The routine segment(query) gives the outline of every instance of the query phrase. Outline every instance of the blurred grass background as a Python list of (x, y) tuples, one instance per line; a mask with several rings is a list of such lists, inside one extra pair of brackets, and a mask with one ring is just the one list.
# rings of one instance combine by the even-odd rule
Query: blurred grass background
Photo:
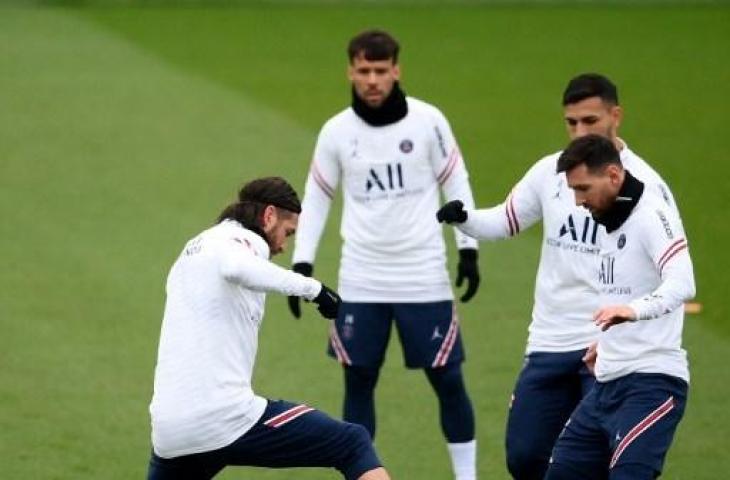
[[(281, 173), (302, 189), (317, 132), (324, 121), (349, 103), (345, 47), (353, 33), (374, 26), (389, 29), (401, 40), (404, 90), (439, 106), (449, 118), (468, 163), (477, 200), (482, 206), (499, 202), (534, 160), (565, 145), (559, 97), (569, 77), (586, 70), (603, 72), (616, 81), (626, 114), (621, 136), (664, 175), (677, 197), (690, 239), (703, 314), (687, 317), (685, 337), (693, 374), (689, 405), (666, 464), (664, 479), (721, 479), (730, 469), (727, 453), (729, 374), (721, 363), (730, 351), (726, 239), (729, 233), (726, 208), (730, 199), (727, 122), (730, 94), (730, 8), (722, 2), (623, 3), (473, 2), (196, 2), (64, 1), (15, 2), (0, 8), (0, 337), (0, 454), (5, 478), (143, 478), (149, 453), (149, 403), (167, 270), (186, 240), (211, 222), (245, 179)], [(480, 477), (506, 479), (502, 439), (507, 403), (524, 348), (540, 239), (537, 227), (514, 241), (483, 245), (481, 256), (483, 283), (478, 297), (460, 308), (467, 351), (466, 380), (477, 412)], [(254, 387), (263, 395), (305, 401), (339, 416), (342, 389), (340, 369), (323, 355), (328, 326), (311, 311), (297, 322), (290, 317), (283, 298), (271, 296), (263, 329)], [(391, 347), (378, 390), (378, 450), (395, 478), (450, 478), (449, 463), (438, 426), (436, 401), (421, 373), (404, 370), (396, 341)], [(338, 208), (334, 208), (317, 257), (316, 274), (334, 284), (339, 256)], [(220, 478), (338, 478), (334, 472), (266, 470), (228, 469)]]

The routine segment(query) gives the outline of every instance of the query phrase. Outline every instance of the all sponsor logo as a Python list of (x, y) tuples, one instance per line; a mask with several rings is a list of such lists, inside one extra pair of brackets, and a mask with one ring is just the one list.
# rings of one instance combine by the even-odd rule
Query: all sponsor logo
[(569, 214), (566, 221), (561, 227), (559, 233), (559, 238), (568, 235), (574, 242), (578, 242), (595, 245), (597, 240), (598, 227), (598, 223), (588, 216), (584, 217), (582, 222), (576, 222), (572, 214)]
[(602, 258), (601, 266), (599, 272), (599, 280), (602, 284), (607, 285), (612, 285), (614, 282), (614, 274), (615, 258), (610, 256)]
[(401, 163), (387, 164), (379, 166), (374, 166), (370, 168), (366, 181), (365, 190), (369, 193), (372, 189), (376, 188), (382, 191), (395, 190), (404, 188), (403, 171)]
[(623, 233), (621, 233), (618, 239), (617, 244), (618, 249), (623, 249), (626, 243), (626, 235)]

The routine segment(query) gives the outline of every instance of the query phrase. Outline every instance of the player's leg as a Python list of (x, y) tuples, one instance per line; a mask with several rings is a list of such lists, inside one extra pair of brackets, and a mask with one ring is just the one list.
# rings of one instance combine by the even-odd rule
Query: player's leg
[[(640, 480), (656, 478), (661, 473), (664, 461), (677, 427), (684, 413), (687, 393), (687, 384), (679, 378), (660, 374), (643, 374), (637, 373), (615, 380), (617, 395), (620, 395), (620, 403), (610, 425), (612, 455), (609, 466), (610, 479), (614, 480), (630, 478)], [(638, 470), (644, 472), (639, 475)]]
[(476, 478), (476, 448), (474, 415), (472, 405), (466, 389), (461, 369), (464, 356), (457, 314), (451, 301), (414, 304), (395, 304), (395, 316), (407, 368), (423, 368), (438, 398), (439, 403), (440, 423), (446, 440), (456, 480), (470, 480)]
[(555, 443), (544, 480), (567, 480), (590, 479), (598, 480), (607, 479), (608, 461), (610, 451), (603, 424), (605, 415), (603, 414), (601, 384), (597, 384), (580, 403), (570, 417)]
[(217, 452), (209, 452), (182, 456), (169, 459), (158, 457), (153, 451), (149, 464), (147, 480), (207, 480), (211, 479), (219, 472), (223, 469), (225, 465), (224, 461)]
[(343, 420), (363, 425), (374, 438), (376, 427), (376, 419), (374, 397), (374, 392), (389, 339), (392, 320), (392, 308), (386, 304), (342, 302), (338, 316), (331, 330), (328, 351), (329, 355), (335, 358), (343, 365), (345, 389), (343, 405)]
[(571, 352), (532, 352), (526, 356), (525, 363), (514, 388), (509, 411), (505, 439), (508, 470), (514, 479), (521, 480), (543, 479), (554, 444), (563, 427), (582, 397), (583, 384), (588, 382), (581, 373), (585, 369), (581, 360), (585, 350)]
[(476, 479), (476, 448), (474, 415), (472, 405), (465, 387), (460, 364), (454, 363), (435, 369), (425, 369), (428, 378), (438, 398), (439, 403), (440, 421), (442, 431), (448, 443), (447, 447), (451, 458), (455, 476), (459, 480)]
[(364, 479), (372, 480), (389, 478), (377, 456), (368, 433), (363, 426), (333, 419), (322, 412), (305, 405), (299, 405), (283, 401), (270, 401), (263, 415), (254, 427), (232, 444), (222, 449), (227, 465), (255, 466), (273, 468), (312, 467), (336, 468), (348, 480)]
[(376, 430), (376, 426), (374, 393), (379, 374), (379, 368), (368, 367), (350, 366), (343, 366), (345, 385), (345, 394), (343, 404), (343, 419), (349, 422), (359, 424), (366, 428), (372, 438), (374, 438)]

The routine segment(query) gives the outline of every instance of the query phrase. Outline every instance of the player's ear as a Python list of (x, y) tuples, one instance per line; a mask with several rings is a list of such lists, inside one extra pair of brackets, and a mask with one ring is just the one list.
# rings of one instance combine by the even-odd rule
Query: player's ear
[(622, 122), (623, 118), (623, 110), (621, 106), (617, 105), (616, 105), (611, 108), (611, 112), (610, 113), (613, 118), (614, 128), (617, 130), (620, 126)]
[(401, 73), (400, 69), (399, 64), (394, 64), (393, 69), (393, 75), (395, 80), (398, 81), (400, 80)]
[(273, 227), (276, 223), (278, 219), (278, 213), (276, 207), (273, 205), (267, 205), (262, 212), (261, 217), (261, 226), (264, 231), (268, 233)]
[(618, 187), (622, 181), (621, 174), (623, 170), (619, 165), (613, 164), (609, 164), (606, 168), (605, 172), (609, 177), (610, 183)]

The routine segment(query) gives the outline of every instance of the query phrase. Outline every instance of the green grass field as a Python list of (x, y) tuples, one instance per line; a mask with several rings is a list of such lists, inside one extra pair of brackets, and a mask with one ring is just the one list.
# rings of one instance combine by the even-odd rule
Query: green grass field
[[(567, 78), (586, 70), (605, 72), (617, 82), (626, 114), (621, 136), (663, 174), (675, 192), (690, 236), (702, 314), (688, 317), (684, 331), (693, 378), (688, 408), (667, 461), (664, 479), (719, 479), (730, 473), (729, 438), (730, 372), (725, 362), (730, 354), (728, 220), (730, 196), (727, 119), (730, 108), (730, 10), (729, 6), (519, 5), (482, 6), (474, 2), (423, 5), (412, 3), (266, 2), (207, 8), (189, 1), (184, 8), (123, 6), (150, 2), (77, 1), (76, 7), (22, 6), (0, 8), (0, 473), (1, 478), (66, 479), (142, 479), (149, 453), (149, 403), (167, 270), (186, 240), (212, 221), (243, 181), (264, 174), (282, 174), (302, 188), (319, 125), (349, 102), (344, 47), (352, 33), (373, 25), (391, 29), (401, 40), (405, 91), (439, 105), (450, 119), (468, 163), (478, 204), (498, 203), (524, 171), (538, 158), (565, 145), (559, 98)], [(505, 479), (503, 435), (507, 404), (524, 349), (540, 235), (535, 228), (515, 241), (483, 245), (481, 256), (483, 283), (477, 299), (460, 308), (468, 356), (465, 372), (477, 415), (480, 478)], [(271, 296), (263, 329), (254, 387), (260, 394), (308, 402), (338, 416), (342, 386), (340, 368), (323, 355), (328, 326), (310, 309), (299, 322), (289, 316), (284, 298)], [(396, 342), (391, 347), (378, 391), (379, 427), (377, 446), (394, 479), (447, 479), (451, 473), (438, 426), (436, 402), (421, 372), (405, 371)], [(316, 263), (317, 275), (334, 285), (340, 250), (334, 209)], [(227, 479), (335, 479), (335, 473), (318, 470), (270, 471), (237, 468), (220, 475)]]

